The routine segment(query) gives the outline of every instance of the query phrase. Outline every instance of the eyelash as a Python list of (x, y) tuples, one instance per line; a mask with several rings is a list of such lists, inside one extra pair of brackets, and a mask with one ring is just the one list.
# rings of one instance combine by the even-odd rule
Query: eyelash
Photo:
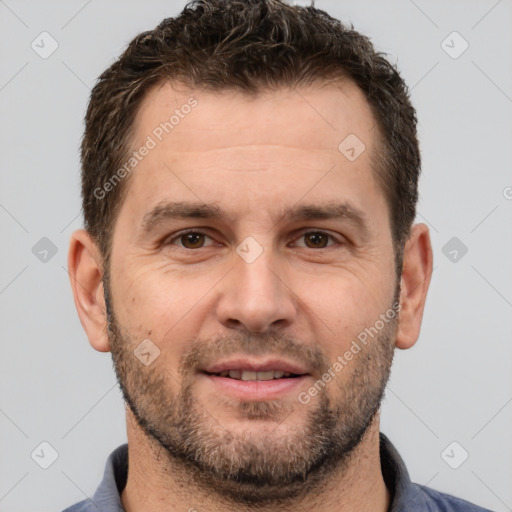
[[(176, 234), (171, 237), (166, 238), (163, 243), (164, 246), (175, 245), (181, 249), (187, 251), (196, 251), (199, 249), (203, 249), (210, 246), (205, 246), (194, 249), (187, 248), (173, 243), (181, 239), (184, 235), (191, 234), (197, 234), (202, 235), (213, 240), (213, 238), (199, 229), (189, 229), (180, 232)], [(299, 239), (309, 234), (322, 234), (327, 236), (331, 240), (336, 243), (327, 246), (315, 249), (311, 248), (310, 249), (317, 251), (330, 248), (334, 245), (345, 245), (345, 242), (341, 241), (331, 234), (321, 230), (308, 229), (304, 231), (300, 232), (295, 240)], [(303, 248), (309, 248), (307, 247), (300, 247)]]

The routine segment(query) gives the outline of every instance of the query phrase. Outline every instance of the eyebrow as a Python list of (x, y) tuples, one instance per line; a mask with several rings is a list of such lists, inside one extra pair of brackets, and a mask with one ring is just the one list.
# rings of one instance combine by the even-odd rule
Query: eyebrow
[[(230, 215), (217, 204), (209, 204), (197, 202), (182, 202), (169, 202), (161, 203), (144, 215), (141, 226), (144, 232), (148, 233), (164, 222), (170, 220), (197, 219), (216, 219), (224, 222), (234, 220), (236, 215)], [(344, 219), (355, 225), (366, 237), (370, 231), (369, 222), (367, 216), (362, 210), (347, 202), (329, 202), (321, 205), (313, 204), (300, 205), (284, 210), (276, 224), (284, 220), (291, 221), (325, 220), (334, 219)]]
[(212, 204), (207, 204), (191, 202), (168, 202), (161, 203), (144, 215), (142, 222), (142, 228), (144, 232), (149, 232), (163, 222), (168, 220), (189, 219), (197, 218), (204, 219), (209, 219), (213, 218), (224, 219), (226, 215), (219, 206)]

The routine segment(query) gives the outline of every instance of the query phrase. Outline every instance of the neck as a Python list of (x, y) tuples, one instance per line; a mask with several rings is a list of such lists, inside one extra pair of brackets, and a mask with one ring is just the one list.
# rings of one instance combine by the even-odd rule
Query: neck
[[(192, 477), (190, 469), (186, 469), (178, 463), (171, 462), (162, 448), (142, 431), (128, 409), (127, 414), (127, 429), (129, 449), (129, 467), (127, 484), (121, 495), (121, 499), (126, 512), (163, 512), (186, 511), (193, 512), (209, 510), (214, 511), (229, 511), (235, 508), (239, 512), (247, 512), (256, 508), (252, 506), (245, 508), (238, 503), (230, 503), (200, 485), (200, 477)], [(290, 503), (257, 508), (262, 512), (302, 510), (328, 512), (350, 511), (355, 512), (388, 512), (390, 505), (390, 494), (385, 484), (381, 470), (379, 450), (379, 415), (377, 414), (362, 441), (355, 450), (347, 466), (337, 472), (333, 471), (318, 490)]]

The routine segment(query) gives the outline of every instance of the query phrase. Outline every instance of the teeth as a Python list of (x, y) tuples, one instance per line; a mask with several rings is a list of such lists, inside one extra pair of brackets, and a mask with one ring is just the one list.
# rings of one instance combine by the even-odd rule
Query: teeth
[(292, 375), (291, 372), (286, 372), (279, 370), (258, 371), (234, 370), (225, 370), (217, 374), (221, 377), (228, 377), (239, 380), (250, 381), (258, 380), (261, 381), (267, 381), (275, 379), (278, 379)]
[(256, 379), (262, 381), (264, 381), (273, 380), (275, 376), (274, 374), (275, 372), (271, 370), (272, 371), (261, 371), (256, 373)]

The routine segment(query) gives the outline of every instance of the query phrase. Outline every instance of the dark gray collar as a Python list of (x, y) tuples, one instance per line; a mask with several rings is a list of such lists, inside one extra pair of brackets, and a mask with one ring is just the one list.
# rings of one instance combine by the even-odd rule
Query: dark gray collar
[[(380, 454), (382, 473), (386, 484), (391, 494), (391, 506), (388, 512), (432, 512), (442, 510), (449, 510), (455, 512), (491, 512), (468, 502), (423, 486), (412, 483), (404, 462), (395, 448), (386, 436), (380, 432)], [(107, 461), (103, 478), (92, 500), (87, 500), (67, 509), (63, 512), (98, 512), (125, 512), (121, 504), (120, 495), (126, 484), (128, 471), (128, 445), (124, 444), (116, 449), (109, 457)]]

